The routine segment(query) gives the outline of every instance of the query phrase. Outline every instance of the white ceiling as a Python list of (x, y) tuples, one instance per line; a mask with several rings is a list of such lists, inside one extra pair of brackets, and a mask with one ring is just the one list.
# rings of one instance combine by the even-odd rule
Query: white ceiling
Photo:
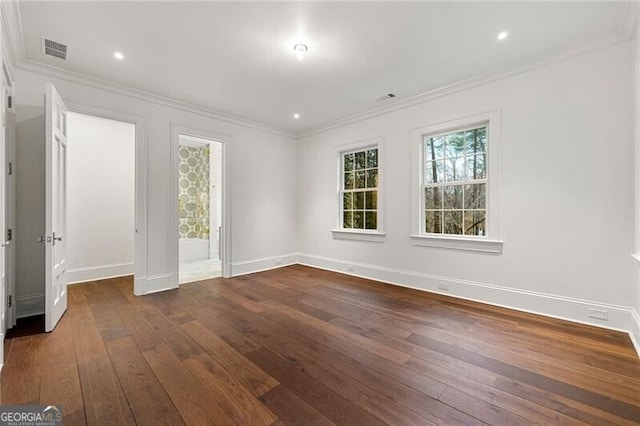
[[(621, 2), (550, 3), (546, 2), (515, 3), (455, 2), (296, 3), (198, 2), (30, 2), (20, 2), (24, 54), (27, 59), (249, 119), (283, 129), (296, 131), (311, 128), (383, 105), (376, 98), (391, 91), (402, 99), (509, 66), (528, 62), (620, 32), (628, 5)], [(67, 62), (45, 56), (41, 50), (41, 35), (69, 45)], [(296, 59), (292, 46), (298, 42), (308, 43), (309, 51), (303, 62)], [(501, 30), (509, 30), (509, 37), (502, 43), (496, 37)], [(113, 58), (113, 51), (123, 51), (126, 60), (119, 62)], [(302, 116), (299, 120), (292, 119), (295, 112)]]

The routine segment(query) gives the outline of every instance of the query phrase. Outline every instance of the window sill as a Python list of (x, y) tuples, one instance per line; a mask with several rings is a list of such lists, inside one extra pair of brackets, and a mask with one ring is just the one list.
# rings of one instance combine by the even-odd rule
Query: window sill
[(480, 239), (459, 237), (437, 236), (415, 235), (411, 235), (411, 241), (414, 246), (421, 246), (441, 248), (456, 250), (476, 252), (492, 254), (502, 254), (503, 241), (497, 240)]
[(334, 230), (331, 230), (334, 239), (352, 240), (361, 241), (379, 242), (383, 242), (386, 235), (385, 233), (378, 231), (354, 230), (343, 230), (338, 229)]

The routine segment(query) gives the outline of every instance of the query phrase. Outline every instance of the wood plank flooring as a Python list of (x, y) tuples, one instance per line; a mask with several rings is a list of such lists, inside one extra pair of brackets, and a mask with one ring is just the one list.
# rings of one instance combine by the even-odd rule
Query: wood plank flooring
[(512, 425), (549, 424), (640, 425), (640, 361), (625, 334), (403, 288), (301, 266), (295, 266), (229, 279), (218, 279), (183, 285), (177, 290), (141, 297), (133, 296), (131, 278), (113, 279), (69, 287), (69, 308), (53, 333), (8, 338), (1, 387), (1, 404), (63, 404), (64, 425), (135, 424), (354, 425)]

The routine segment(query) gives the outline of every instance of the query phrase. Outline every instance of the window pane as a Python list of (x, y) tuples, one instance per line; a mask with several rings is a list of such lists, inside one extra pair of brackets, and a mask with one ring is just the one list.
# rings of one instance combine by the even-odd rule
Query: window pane
[(358, 170), (365, 169), (366, 167), (366, 160), (365, 151), (363, 151), (355, 153), (355, 169)]
[(465, 132), (465, 151), (467, 155), (481, 154), (486, 152), (486, 127), (472, 130)]
[(444, 223), (444, 234), (462, 234), (462, 211), (449, 211), (445, 210), (443, 215)]
[(430, 161), (426, 162), (424, 171), (425, 175), (425, 183), (439, 183), (444, 182), (444, 170), (443, 161)]
[(455, 185), (453, 186), (447, 186), (443, 187), (444, 199), (444, 209), (453, 209), (457, 210), (462, 208), (463, 185)]
[(354, 155), (355, 154), (352, 153), (344, 155), (344, 171), (352, 171), (354, 168)]
[(377, 209), (377, 191), (366, 191), (365, 196), (365, 209), (369, 210), (373, 210)]
[(365, 228), (368, 229), (377, 229), (377, 212), (371, 212), (367, 211), (366, 213), (365, 211)]
[(466, 161), (467, 179), (470, 180), (482, 179), (486, 178), (486, 154), (477, 154), (475, 155), (471, 155), (466, 157)]
[(446, 136), (446, 150), (445, 154), (446, 158), (456, 157), (464, 155), (464, 147), (465, 145), (464, 132), (458, 132), (456, 133), (452, 133)]
[(442, 209), (442, 189), (439, 187), (429, 187), (425, 189), (425, 209)]
[(364, 209), (364, 192), (362, 191), (356, 191), (358, 192), (353, 192), (353, 208), (356, 209)]
[(464, 233), (467, 235), (475, 235), (482, 236), (486, 235), (485, 221), (486, 217), (486, 210), (476, 210), (474, 211), (465, 211), (464, 216)]
[(378, 173), (377, 169), (373, 169), (375, 170), (370, 170), (366, 171), (366, 184), (367, 188), (376, 188), (378, 184), (377, 179), (378, 181)]
[(442, 159), (444, 155), (444, 136), (438, 136), (433, 138), (429, 137), (424, 137), (424, 160), (433, 160)]
[(353, 208), (352, 205), (353, 197), (351, 192), (349, 192), (343, 194), (343, 210), (349, 210)]
[(378, 166), (378, 149), (376, 148), (377, 149), (372, 149), (367, 151), (367, 168), (377, 168)]
[(464, 208), (467, 209), (486, 209), (486, 184), (482, 183), (478, 184), (466, 185), (464, 187), (464, 199), (465, 197)]
[(356, 189), (360, 189), (365, 188), (365, 171), (356, 171), (355, 174), (355, 187)]
[(356, 229), (364, 229), (364, 211), (354, 211), (353, 214), (353, 228)]
[(425, 233), (442, 233), (442, 211), (435, 210), (437, 211), (425, 211)]
[(344, 211), (343, 214), (343, 228), (351, 228), (353, 227), (352, 222), (352, 212), (350, 211)]
[(447, 158), (445, 161), (445, 179), (447, 182), (464, 181), (465, 179), (465, 174), (464, 157), (456, 157), (454, 158)]
[(350, 173), (344, 173), (344, 189), (346, 190), (355, 188), (354, 187), (354, 183), (355, 177), (353, 172), (348, 172)]

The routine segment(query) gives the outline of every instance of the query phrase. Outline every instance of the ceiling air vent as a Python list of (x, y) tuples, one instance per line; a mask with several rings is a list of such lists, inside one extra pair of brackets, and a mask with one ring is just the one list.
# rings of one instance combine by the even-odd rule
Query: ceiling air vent
[(375, 99), (377, 102), (384, 101), (392, 99), (396, 97), (396, 95), (392, 93), (388, 93)]
[(67, 45), (49, 39), (43, 37), (43, 50), (44, 54), (58, 58), (66, 61), (67, 53)]

